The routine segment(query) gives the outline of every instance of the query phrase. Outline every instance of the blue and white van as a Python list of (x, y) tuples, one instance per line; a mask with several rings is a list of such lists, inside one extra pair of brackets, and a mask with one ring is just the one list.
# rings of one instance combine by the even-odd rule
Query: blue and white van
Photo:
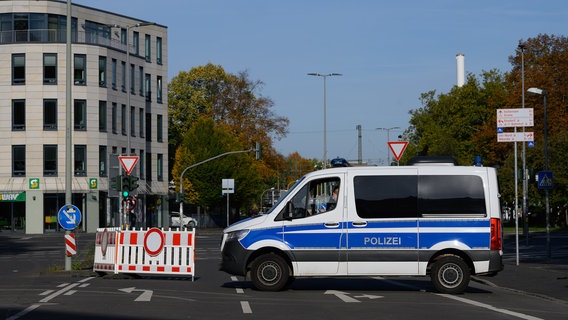
[[(283, 289), (296, 277), (362, 276), (430, 276), (436, 290), (443, 293), (461, 293), (468, 287), (470, 275), (493, 275), (503, 269), (501, 217), (496, 169), (488, 167), (467, 167), (450, 164), (429, 163), (425, 165), (390, 167), (341, 167), (312, 172), (302, 178), (266, 213), (234, 224), (225, 229), (221, 245), (222, 257), (221, 269), (233, 275), (250, 276), (254, 286), (260, 290), (277, 291)], [(337, 199), (333, 199), (332, 191), (338, 192)]]

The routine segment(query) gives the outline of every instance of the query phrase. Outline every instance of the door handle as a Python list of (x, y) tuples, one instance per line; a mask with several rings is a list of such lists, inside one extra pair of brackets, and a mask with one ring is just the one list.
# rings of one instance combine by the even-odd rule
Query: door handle
[(324, 226), (328, 228), (335, 228), (339, 226), (339, 223), (337, 222), (327, 222), (329, 223), (324, 223)]
[(367, 224), (367, 222), (365, 221), (355, 221), (352, 223), (354, 227), (365, 227)]

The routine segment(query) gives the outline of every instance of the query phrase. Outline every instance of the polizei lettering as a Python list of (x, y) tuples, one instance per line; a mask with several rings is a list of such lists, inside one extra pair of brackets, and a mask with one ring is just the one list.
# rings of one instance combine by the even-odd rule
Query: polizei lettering
[(397, 246), (401, 245), (401, 237), (390, 237), (386, 236), (384, 237), (365, 237), (364, 240), (364, 245), (369, 246)]

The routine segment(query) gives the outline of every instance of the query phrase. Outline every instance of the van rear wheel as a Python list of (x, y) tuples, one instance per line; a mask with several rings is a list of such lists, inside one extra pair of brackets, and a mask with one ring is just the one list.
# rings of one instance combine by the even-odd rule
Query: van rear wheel
[(289, 266), (283, 258), (276, 254), (271, 253), (260, 256), (254, 260), (251, 269), (251, 279), (255, 288), (262, 291), (280, 291), (287, 285), (290, 277), (290, 273)]
[(470, 278), (470, 270), (464, 260), (457, 256), (451, 255), (447, 256), (444, 256), (437, 260), (434, 264), (431, 271), (431, 280), (436, 290), (441, 293), (451, 294), (455, 294), (463, 292), (469, 284)]

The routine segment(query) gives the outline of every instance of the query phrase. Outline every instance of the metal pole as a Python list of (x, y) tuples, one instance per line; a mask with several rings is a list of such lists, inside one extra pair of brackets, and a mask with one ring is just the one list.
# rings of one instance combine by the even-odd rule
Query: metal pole
[(324, 83), (324, 93), (323, 114), (324, 112), (323, 127), (324, 134), (323, 141), (323, 166), (324, 170), (326, 168), (327, 160), (327, 152), (326, 131), (326, 81), (327, 75), (325, 75), (324, 77), (323, 75)]
[[(66, 204), (72, 204), (72, 124), (72, 75), (71, 71), (72, 67), (72, 51), (71, 44), (72, 40), (71, 35), (72, 30), (71, 26), (72, 20), (72, 0), (67, 0), (66, 50), (66, 140), (65, 175), (65, 198)], [(70, 272), (72, 263), (71, 257), (66, 255), (65, 260), (65, 270)], [(70, 231), (65, 231), (66, 235), (70, 234)]]
[(324, 170), (327, 166), (327, 149), (326, 118), (326, 78), (330, 76), (340, 76), (343, 74), (335, 73), (324, 74), (314, 73), (309, 73), (306, 75), (323, 77), (324, 82), (323, 83), (324, 88), (323, 107), (323, 132), (324, 130), (323, 137), (323, 158), (322, 160), (323, 164), (322, 166)]
[[(127, 93), (127, 112), (128, 116), (126, 121), (127, 133), (127, 148), (126, 155), (130, 155), (131, 151), (131, 144), (130, 140), (131, 130), (132, 130), (130, 121), (131, 115), (130, 116), (131, 108), (131, 81), (132, 71), (130, 65), (130, 51), (129, 38), (130, 29), (134, 26), (127, 26), (126, 39), (126, 66), (125, 70), (126, 76), (126, 84), (125, 82)], [(181, 231), (181, 226), (180, 229)]]
[(230, 224), (229, 219), (229, 203), (230, 205), (229, 198), (229, 193), (225, 193), (227, 194), (227, 213), (226, 211), (227, 218), (226, 216), (227, 220), (227, 228)]
[[(523, 169), (522, 190), (523, 196), (522, 205), (523, 231), (525, 235), (526, 239), (526, 243), (528, 246), (529, 237), (528, 210), (527, 206), (528, 188), (528, 181), (526, 165), (526, 143), (527, 142), (523, 141), (522, 148), (522, 171)], [(521, 43), (518, 47), (521, 51), (521, 64), (522, 86), (522, 108), (525, 109), (525, 82), (524, 59), (524, 53), (525, 45)], [(525, 128), (523, 125), (523, 133), (525, 132)]]
[[(549, 171), (548, 154), (548, 144), (547, 139), (548, 141), (547, 118), (547, 92), (543, 90), (544, 108), (544, 147), (545, 167), (545, 171)], [(548, 187), (545, 191), (546, 213), (546, 243), (547, 257), (551, 259), (551, 253), (550, 232), (550, 215), (549, 196), (549, 192)]]

